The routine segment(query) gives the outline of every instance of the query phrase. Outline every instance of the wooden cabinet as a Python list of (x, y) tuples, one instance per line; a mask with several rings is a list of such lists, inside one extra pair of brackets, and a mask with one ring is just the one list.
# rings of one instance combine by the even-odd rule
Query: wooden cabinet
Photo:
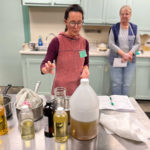
[(119, 15), (120, 9), (122, 6), (127, 4), (127, 0), (105, 0), (104, 7), (104, 14), (103, 12), (104, 16), (104, 22), (108, 24), (113, 24), (119, 22), (120, 22), (120, 13)]
[(95, 0), (93, 3), (93, 0), (83, 0), (81, 1), (81, 5), (83, 8), (85, 13), (85, 17), (84, 22), (86, 24), (112, 24), (118, 22), (120, 20), (119, 11), (122, 6), (128, 4), (128, 1), (130, 0)]
[(23, 5), (32, 6), (55, 6), (53, 7), (58, 6), (62, 7), (61, 6), (63, 7), (64, 5), (65, 7), (71, 4), (80, 4), (80, 0), (23, 0)]
[(41, 86), (40, 84), (39, 92), (37, 93), (42, 94), (50, 94), (52, 87), (54, 76), (55, 75), (46, 74), (48, 75), (42, 75), (40, 69), (40, 65), (43, 59), (44, 59), (44, 55), (29, 55), (23, 54), (22, 56), (21, 54), (22, 62), (23, 78), (24, 87), (26, 88), (30, 88), (30, 89), (34, 90), (35, 85), (37, 81), (41, 81)]
[[(54, 75), (49, 75), (51, 74), (46, 75), (42, 75), (40, 71), (40, 65), (45, 55), (35, 55), (37, 54), (31, 55), (25, 54), (21, 54), (22, 61), (23, 79), (24, 86), (25, 88), (29, 88), (33, 90), (37, 81), (41, 81), (41, 84), (39, 90), (39, 94), (50, 94), (52, 88), (54, 77)], [(90, 68), (90, 72), (89, 81), (92, 88), (93, 88), (97, 95), (110, 95), (111, 93), (111, 86), (109, 68), (108, 64), (108, 60), (106, 56), (90, 56), (90, 62), (89, 66)], [(149, 100), (150, 98), (150, 58), (137, 57), (136, 67), (136, 71), (130, 88), (130, 96), (135, 98), (138, 99), (144, 99)]]
[(84, 14), (84, 23), (87, 24), (92, 24), (103, 23), (103, 8), (104, 0), (94, 0), (94, 3), (93, 0), (82, 0), (81, 3), (82, 8), (83, 6)]
[(99, 57), (94, 57), (94, 56), (92, 57), (91, 55), (90, 60), (90, 65), (89, 63), (90, 72), (89, 81), (91, 86), (98, 95), (102, 95), (103, 93), (103, 86), (104, 82), (103, 84), (104, 78), (105, 77), (104, 74), (105, 63), (105, 58), (103, 57), (102, 56), (100, 60)]
[[(90, 76), (89, 78), (90, 84), (97, 94), (98, 95), (111, 95), (111, 83), (109, 69), (108, 58), (105, 56), (90, 56)], [(136, 81), (135, 79), (137, 78), (134, 78), (131, 85), (129, 94), (131, 97), (135, 97), (136, 93)], [(136, 77), (136, 73), (134, 76)]]
[(136, 99), (143, 99), (150, 100), (150, 58), (137, 58), (136, 67)]
[(90, 56), (90, 65), (89, 63), (90, 70), (90, 74), (89, 79), (91, 87), (92, 87), (97, 94), (98, 95), (109, 95), (110, 93), (110, 84), (109, 71), (108, 73), (109, 69), (108, 66), (107, 57), (105, 56)]
[[(42, 55), (21, 54), (22, 61), (23, 79), (24, 86), (25, 88), (29, 88), (33, 90), (37, 81), (41, 81), (41, 84), (39, 90), (39, 94), (49, 94), (52, 88), (54, 77), (54, 75), (49, 75), (51, 74), (46, 75), (42, 75), (40, 71), (40, 65), (45, 55), (44, 54)], [(90, 76), (89, 78), (90, 84), (97, 94), (98, 95), (102, 95), (107, 94), (110, 92), (109, 75), (108, 70), (107, 57), (105, 56), (90, 56)]]
[(132, 15), (131, 22), (132, 22), (136, 24), (137, 24), (141, 34), (150, 34), (150, 19), (148, 19), (149, 17), (150, 11), (149, 7), (150, 5), (150, 1), (148, 0), (141, 0), (143, 1), (137, 0), (139, 1), (135, 0), (132, 0), (132, 5), (131, 3), (132, 11)]
[(150, 2), (150, 1), (146, 0), (141, 0), (143, 1), (137, 0), (96, 0), (82, 0), (81, 2), (81, 6), (83, 7), (85, 15), (84, 20), (84, 24), (87, 25), (108, 25), (116, 23), (120, 21), (120, 17), (119, 13), (120, 9), (123, 5), (130, 5), (132, 9), (132, 11), (131, 22), (132, 22), (138, 25), (139, 30), (141, 34), (150, 34), (150, 20), (145, 17), (145, 16), (150, 14), (150, 8), (149, 10)]

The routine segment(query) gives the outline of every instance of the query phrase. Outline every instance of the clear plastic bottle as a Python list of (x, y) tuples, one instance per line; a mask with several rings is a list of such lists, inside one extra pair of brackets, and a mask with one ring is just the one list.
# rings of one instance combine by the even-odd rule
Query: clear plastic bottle
[(54, 114), (53, 121), (54, 119), (54, 133), (55, 141), (58, 142), (63, 143), (61, 142), (66, 142), (68, 138), (68, 117), (66, 112), (65, 112), (63, 107), (58, 107), (55, 113)]
[(20, 116), (19, 120), (20, 118), (20, 128), (21, 136), (23, 140), (29, 140), (34, 138), (35, 136), (35, 131), (34, 127), (33, 114), (31, 110), (28, 106), (29, 105), (23, 105), (21, 108)]
[(46, 103), (46, 104), (43, 109), (44, 119), (45, 126), (44, 129), (44, 133), (46, 137), (53, 137), (53, 133), (54, 129), (53, 125), (54, 125), (53, 121), (53, 117), (55, 109), (54, 106), (53, 101), (48, 100)]
[(7, 124), (7, 120), (5, 114), (5, 110), (4, 105), (0, 105), (0, 135), (3, 135), (7, 133), (8, 131)]
[(99, 113), (99, 103), (98, 98), (95, 93), (93, 89), (90, 87), (88, 79), (81, 79), (79, 87), (76, 90), (73, 94), (70, 99), (70, 122), (71, 126), (70, 128), (72, 137), (73, 137), (80, 140), (88, 140), (92, 139), (96, 137), (98, 133), (98, 129)]

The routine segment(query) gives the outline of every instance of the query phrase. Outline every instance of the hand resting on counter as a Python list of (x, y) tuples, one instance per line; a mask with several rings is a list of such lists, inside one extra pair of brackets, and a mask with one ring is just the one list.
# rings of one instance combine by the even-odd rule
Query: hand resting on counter
[(89, 69), (87, 65), (86, 64), (83, 68), (83, 70), (80, 77), (83, 78), (88, 78), (88, 77), (90, 73), (89, 74)]

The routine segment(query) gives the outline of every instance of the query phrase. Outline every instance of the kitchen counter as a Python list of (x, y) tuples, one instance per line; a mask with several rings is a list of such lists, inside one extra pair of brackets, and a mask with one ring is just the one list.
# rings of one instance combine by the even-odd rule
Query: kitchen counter
[[(46, 51), (42, 50), (44, 51), (36, 51), (26, 50), (22, 50), (21, 49), (20, 54), (33, 55), (45, 55), (46, 53)], [(99, 52), (95, 50), (91, 50), (89, 54), (91, 56), (108, 56), (109, 52), (109, 50), (105, 51), (103, 51)]]
[[(38, 51), (26, 50), (22, 50), (21, 49), (20, 54), (33, 55), (45, 55), (46, 53), (46, 51), (42, 50), (44, 51)], [(89, 52), (90, 57), (91, 56), (108, 56), (109, 54), (109, 50), (105, 51), (91, 50)], [(139, 54), (141, 55), (136, 55), (136, 57), (150, 58), (150, 51), (144, 51), (144, 53)]]
[[(70, 137), (68, 141), (65, 143), (56, 143), (53, 138), (46, 138), (44, 135), (44, 120), (42, 119), (36, 122), (35, 123), (36, 134), (35, 135), (35, 139), (28, 141), (23, 141), (21, 138), (20, 133), (18, 127), (18, 123), (15, 110), (13, 106), (13, 118), (11, 118), (8, 122), (8, 134), (1, 136), (0, 137), (0, 150), (148, 150), (148, 149), (147, 145), (141, 142), (137, 142), (129, 140), (123, 139), (116, 135), (107, 135), (105, 131), (101, 125), (99, 125), (99, 132), (97, 138), (87, 141), (79, 141), (75, 139)], [(134, 99), (135, 98), (130, 98), (130, 99), (132, 103), (135, 107), (136, 108), (136, 112), (131, 112), (130, 114), (134, 117), (141, 121), (141, 122), (146, 128), (150, 130), (150, 121), (138, 104)], [(9, 95), (12, 97), (12, 101), (14, 104), (15, 99), (15, 95), (11, 94), (13, 95)], [(125, 112), (121, 112), (119, 113), (123, 113)], [(148, 143), (149, 145), (150, 147), (150, 143)]]

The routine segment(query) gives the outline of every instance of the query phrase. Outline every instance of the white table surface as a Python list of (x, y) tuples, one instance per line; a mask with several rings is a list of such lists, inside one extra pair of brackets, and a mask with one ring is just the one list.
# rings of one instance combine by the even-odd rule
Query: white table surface
[[(20, 133), (18, 127), (18, 121), (16, 115), (15, 109), (13, 107), (13, 118), (9, 120), (8, 121), (8, 134), (1, 136), (0, 137), (0, 150), (147, 150), (149, 149), (146, 144), (145, 144), (141, 142), (137, 142), (130, 140), (123, 139), (116, 135), (108, 135), (105, 131), (101, 125), (99, 125), (99, 133), (97, 137), (95, 139), (87, 141), (79, 141), (73, 138), (69, 137), (69, 140), (65, 143), (59, 144), (61, 143), (56, 143), (53, 138), (46, 138), (44, 135), (44, 124), (43, 119), (39, 120), (40, 121), (35, 122), (35, 128), (36, 130), (35, 139), (28, 141), (23, 141), (21, 138)], [(132, 116), (136, 118), (141, 121), (141, 122), (150, 132), (150, 121), (138, 104), (134, 99), (135, 98), (130, 98), (130, 99), (132, 103), (135, 107), (136, 108), (136, 112), (130, 112)], [(16, 101), (15, 100), (15, 95), (10, 95), (12, 98), (12, 102)], [(120, 112), (123, 113), (125, 112)], [(150, 142), (149, 145), (150, 147)]]

